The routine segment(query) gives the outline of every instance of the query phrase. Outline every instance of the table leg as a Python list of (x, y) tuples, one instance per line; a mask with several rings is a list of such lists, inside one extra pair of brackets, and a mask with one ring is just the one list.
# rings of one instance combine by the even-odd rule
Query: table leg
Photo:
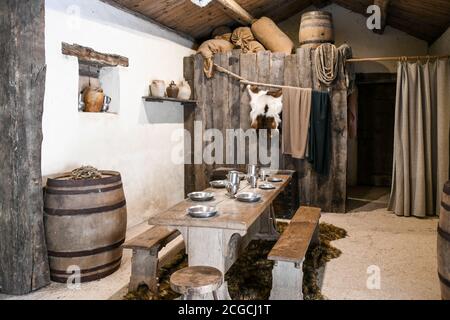
[(258, 234), (256, 235), (256, 239), (263, 240), (273, 241), (277, 241), (279, 239), (280, 235), (280, 234), (277, 230), (276, 225), (276, 221), (275, 212), (273, 206), (271, 204), (261, 216), (260, 219), (260, 230)]

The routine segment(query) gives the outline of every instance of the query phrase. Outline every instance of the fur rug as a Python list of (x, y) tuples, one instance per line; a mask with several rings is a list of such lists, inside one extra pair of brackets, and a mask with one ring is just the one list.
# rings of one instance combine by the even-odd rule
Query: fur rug
[[(226, 275), (230, 294), (233, 300), (268, 300), (272, 285), (272, 274), (273, 262), (267, 260), (267, 256), (275, 243), (270, 241), (262, 241), (258, 240), (250, 243), (246, 251), (233, 266)], [(304, 278), (303, 291), (305, 300), (321, 300), (326, 299), (322, 294), (318, 282), (318, 270), (331, 260), (337, 258), (341, 255), (341, 251), (335, 248), (331, 245), (331, 241), (341, 239), (347, 237), (347, 231), (329, 224), (322, 223), (320, 226), (320, 245), (309, 249), (304, 265)], [(162, 268), (160, 276), (160, 292), (158, 296), (155, 296), (149, 292), (146, 286), (141, 287), (137, 292), (130, 292), (123, 298), (126, 300), (173, 300), (180, 296), (170, 289), (170, 275), (174, 272), (187, 266), (187, 256), (180, 254), (171, 264)], [(279, 223), (278, 227), (281, 233), (287, 225)]]

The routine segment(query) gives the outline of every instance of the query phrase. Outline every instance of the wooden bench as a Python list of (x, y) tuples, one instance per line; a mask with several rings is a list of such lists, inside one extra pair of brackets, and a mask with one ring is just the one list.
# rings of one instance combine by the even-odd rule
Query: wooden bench
[(273, 271), (273, 285), (270, 300), (303, 300), (303, 264), (308, 249), (310, 245), (319, 245), (319, 222), (321, 214), (321, 208), (302, 207), (296, 213), (291, 222), (269, 254), (268, 259), (276, 262)]
[(152, 293), (158, 294), (158, 281), (157, 274), (159, 269), (170, 261), (176, 255), (185, 249), (184, 242), (174, 247), (163, 259), (159, 259), (158, 255), (162, 248), (163, 248), (181, 234), (177, 231), (170, 231), (167, 227), (154, 227), (146, 231), (134, 238), (126, 242), (123, 247), (126, 249), (133, 249), (131, 279), (130, 277), (129, 290), (130, 292), (135, 291), (142, 285), (146, 285)]

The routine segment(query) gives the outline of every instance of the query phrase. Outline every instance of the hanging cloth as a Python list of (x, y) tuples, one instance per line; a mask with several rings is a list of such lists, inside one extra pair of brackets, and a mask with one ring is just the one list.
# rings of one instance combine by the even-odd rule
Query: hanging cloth
[(433, 62), (427, 62), (426, 64), (402, 62), (398, 64), (398, 75), (394, 138), (394, 153), (393, 178), (389, 210), (400, 216), (411, 216), (422, 217), (439, 215), (440, 207), (440, 197), (445, 183), (449, 177), (449, 162), (450, 100), (450, 59), (443, 59)]
[(321, 175), (328, 175), (329, 171), (331, 156), (331, 103), (329, 94), (327, 92), (313, 91), (312, 94), (311, 117), (309, 136), (309, 151), (308, 160), (312, 165), (316, 172)]
[(282, 149), (283, 153), (298, 159), (305, 159), (305, 155), (308, 141), (308, 134), (310, 122), (312, 95), (312, 89), (283, 88), (283, 120)]

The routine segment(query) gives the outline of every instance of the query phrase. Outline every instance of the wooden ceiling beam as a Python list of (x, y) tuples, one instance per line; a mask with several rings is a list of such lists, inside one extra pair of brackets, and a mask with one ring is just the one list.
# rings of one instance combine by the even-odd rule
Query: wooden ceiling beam
[(332, 1), (328, 0), (312, 0), (312, 2), (313, 6), (314, 6), (319, 9), (320, 9), (328, 5)]
[(379, 7), (381, 11), (381, 28), (379, 29), (376, 28), (372, 31), (378, 34), (383, 34), (387, 24), (387, 18), (389, 9), (390, 1), (391, 0), (374, 0), (374, 5), (380, 6)]
[(216, 3), (220, 5), (220, 6), (224, 11), (225, 13), (243, 25), (251, 25), (256, 19), (236, 2), (237, 1), (231, 0), (215, 0)]

